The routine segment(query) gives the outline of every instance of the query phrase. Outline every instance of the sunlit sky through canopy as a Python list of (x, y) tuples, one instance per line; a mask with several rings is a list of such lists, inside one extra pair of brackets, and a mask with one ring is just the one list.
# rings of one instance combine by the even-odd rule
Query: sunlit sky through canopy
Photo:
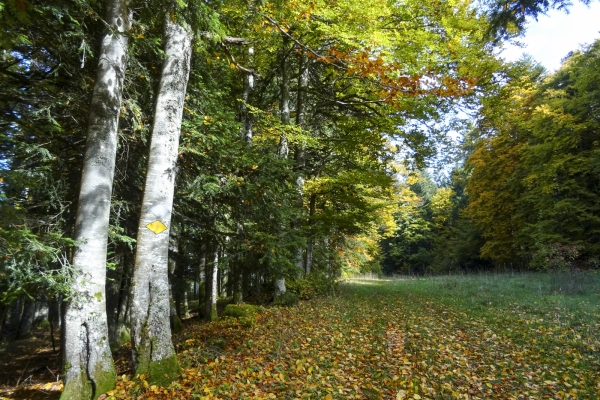
[(511, 61), (517, 60), (526, 52), (552, 72), (560, 67), (561, 61), (569, 52), (577, 49), (582, 45), (591, 43), (600, 36), (600, 1), (596, 0), (592, 2), (589, 7), (575, 0), (573, 6), (569, 7), (569, 15), (563, 11), (553, 10), (546, 15), (540, 16), (537, 21), (531, 18), (526, 31), (525, 37), (517, 39), (527, 47), (522, 48), (512, 45), (507, 46), (503, 53), (504, 58)]

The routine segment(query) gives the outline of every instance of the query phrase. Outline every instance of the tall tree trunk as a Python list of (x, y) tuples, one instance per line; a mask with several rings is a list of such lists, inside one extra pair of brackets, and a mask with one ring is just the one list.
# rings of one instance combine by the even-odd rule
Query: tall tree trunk
[[(242, 283), (243, 279), (242, 274), (243, 274), (242, 259), (243, 261), (242, 251), (239, 247), (236, 254), (233, 259), (232, 265), (230, 266), (232, 279), (231, 284), (233, 299), (234, 304), (239, 304), (243, 302), (243, 287)], [(244, 237), (242, 224), (238, 222), (237, 227), (237, 242), (242, 243)]]
[[(303, 129), (305, 128), (306, 102), (308, 83), (308, 57), (306, 51), (301, 55), (300, 69), (298, 79), (298, 87), (296, 113), (296, 125)], [(299, 217), (296, 224), (298, 229), (302, 227), (304, 212), (304, 185), (305, 181), (303, 176), (303, 172), (305, 167), (305, 155), (304, 142), (297, 144), (295, 155), (296, 167), (299, 172), (297, 180), (297, 184), (299, 195)], [(305, 270), (307, 274), (310, 273), (310, 268), (306, 269), (303, 254), (305, 253), (301, 247), (298, 249), (297, 264), (299, 270)], [(306, 256), (306, 262), (308, 262), (309, 253), (307, 243)]]
[(170, 326), (173, 333), (179, 333), (183, 330), (179, 312), (180, 311), (179, 292), (179, 271), (177, 270), (180, 266), (177, 259), (178, 253), (178, 238), (172, 229), (170, 233), (168, 262), (169, 290), (169, 308)]
[(131, 328), (134, 365), (137, 373), (149, 375), (149, 381), (166, 386), (174, 380), (180, 370), (171, 339), (171, 330), (169, 324), (169, 297), (168, 264), (169, 229), (173, 202), (177, 156), (183, 108), (189, 74), (192, 36), (185, 28), (175, 23), (167, 16), (165, 20), (165, 56), (156, 104), (147, 172), (141, 214), (138, 229), (136, 258), (132, 285)]
[(125, 278), (125, 268), (126, 252), (129, 250), (126, 245), (118, 245), (115, 250), (116, 268), (107, 272), (106, 290), (107, 304), (107, 311), (109, 338), (110, 347), (116, 350), (120, 345), (119, 335), (117, 334), (118, 328), (118, 323), (120, 304), (124, 300), (122, 295), (123, 293), (123, 286)]
[(205, 264), (206, 268), (205, 279), (205, 319), (212, 322), (218, 318), (216, 306), (217, 304), (217, 295), (219, 252), (219, 247), (216, 242), (215, 245), (212, 261)]
[(206, 270), (206, 257), (208, 249), (207, 249), (206, 245), (201, 245), (201, 251), (200, 258), (197, 273), (198, 297), (198, 311), (199, 317), (206, 317), (206, 310), (201, 306), (205, 303), (206, 289), (206, 281), (207, 277)]
[(73, 255), (73, 265), (80, 272), (73, 286), (73, 295), (66, 307), (64, 319), (64, 357), (65, 385), (61, 399), (91, 399), (113, 388), (116, 381), (116, 374), (109, 346), (105, 294), (106, 261), (110, 205), (116, 154), (118, 124), (126, 66), (128, 41), (126, 33), (132, 26), (127, 8), (128, 0), (109, 0), (105, 21), (109, 26), (102, 40), (96, 79), (90, 107), (89, 124), (82, 174), (74, 237), (78, 244)]
[(19, 297), (13, 300), (8, 306), (8, 310), (6, 311), (6, 315), (2, 333), (2, 336), (9, 339), (14, 339), (18, 335), (18, 331), (21, 319), (22, 312), (24, 300), (23, 296), (19, 296)]
[(311, 272), (313, 261), (314, 236), (314, 233), (312, 217), (315, 213), (316, 199), (316, 194), (311, 194), (309, 202), (309, 230), (307, 243), (306, 254), (306, 266), (305, 271), (308, 276)]
[(61, 324), (61, 314), (60, 309), (61, 309), (60, 305), (62, 302), (59, 297), (58, 299), (53, 299), (49, 300), (48, 315), (48, 319), (50, 326), (50, 332), (52, 345), (54, 353), (56, 350), (56, 344), (54, 334), (57, 328), (60, 328)]
[[(289, 105), (290, 99), (290, 88), (289, 65), (287, 54), (287, 50), (289, 43), (289, 39), (287, 36), (283, 36), (283, 44), (282, 67), (281, 84), (280, 89), (281, 93), (280, 104), (280, 114), (281, 122), (285, 125), (290, 125), (290, 109)], [(289, 149), (288, 140), (285, 134), (281, 134), (278, 149), (278, 154), (280, 158), (288, 158)]]
[(28, 338), (31, 334), (33, 326), (36, 304), (35, 300), (31, 298), (27, 298), (24, 305), (18, 332), (18, 338)]
[(215, 321), (218, 319), (217, 308), (218, 275), (219, 253), (219, 246), (217, 245), (215, 249), (214, 260), (212, 264), (211, 279), (210, 302), (210, 306), (209, 321)]
[(119, 296), (119, 304), (117, 316), (115, 324), (115, 336), (116, 340), (115, 344), (121, 346), (131, 340), (127, 320), (129, 304), (130, 288), (130, 280), (129, 276), (125, 276), (122, 281), (121, 290)]
[[(283, 35), (282, 69), (281, 82), (280, 114), (281, 120), (284, 125), (290, 125), (290, 110), (289, 106), (290, 98), (290, 89), (289, 66), (287, 55), (289, 40), (287, 36)], [(289, 146), (287, 137), (284, 132), (280, 136), (280, 141), (278, 147), (278, 157), (287, 159), (289, 152)], [(276, 277), (275, 284), (275, 298), (286, 292), (285, 278), (282, 274)], [(286, 229), (282, 227), (281, 229)]]
[(189, 295), (189, 283), (185, 280), (183, 280), (183, 282), (181, 294), (182, 295), (181, 302), (181, 308), (180, 312), (182, 317), (186, 318), (190, 318), (189, 307), (189, 303), (188, 299)]
[[(248, 111), (248, 104), (254, 88), (254, 77), (252, 73), (245, 73), (244, 78), (244, 90), (242, 96), (241, 112), (242, 132), (242, 138), (251, 148), (253, 140), (253, 126), (252, 115)], [(252, 59), (254, 54), (254, 47), (250, 46), (248, 49), (250, 63), (252, 63)]]

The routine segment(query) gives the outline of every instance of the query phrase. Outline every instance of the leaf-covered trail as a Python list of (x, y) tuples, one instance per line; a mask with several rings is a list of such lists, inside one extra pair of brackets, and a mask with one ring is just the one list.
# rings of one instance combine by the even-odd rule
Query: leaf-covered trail
[(292, 308), (272, 308), (261, 311), (254, 327), (245, 327), (233, 319), (197, 326), (187, 332), (188, 339), (180, 350), (180, 364), (187, 366), (180, 380), (170, 388), (159, 388), (121, 376), (117, 390), (108, 392), (118, 398), (130, 398), (134, 394), (149, 398), (293, 399), (298, 398), (330, 399), (467, 398), (594, 398), (600, 389), (599, 338), (589, 330), (568, 327), (559, 320), (552, 321), (552, 317), (522, 313), (517, 305), (511, 309), (492, 308), (488, 314), (475, 314), (447, 302), (441, 302), (397, 284), (376, 283), (369, 286), (346, 286), (338, 297), (307, 302)]

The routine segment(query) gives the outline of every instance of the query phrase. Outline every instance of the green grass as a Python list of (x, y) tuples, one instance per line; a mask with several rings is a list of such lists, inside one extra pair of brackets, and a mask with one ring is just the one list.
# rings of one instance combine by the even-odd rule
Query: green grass
[[(481, 275), (400, 280), (358, 281), (342, 285), (337, 297), (307, 301), (290, 308), (276, 307), (266, 309), (257, 314), (256, 323), (249, 327), (234, 319), (186, 327), (186, 342), (181, 344), (180, 363), (186, 366), (185, 375), (166, 392), (121, 381), (118, 387), (155, 396), (164, 392), (165, 398), (280, 399), (397, 399), (534, 398), (567, 398), (596, 399), (600, 390), (600, 275), (596, 273), (554, 274)], [(223, 343), (218, 351), (209, 352), (216, 337)]]
[[(504, 392), (516, 394), (530, 392), (531, 396), (597, 398), (600, 391), (600, 274), (596, 272), (575, 272), (566, 271), (552, 273), (459, 275), (419, 279), (400, 279), (377, 282), (365, 281), (346, 288), (349, 295), (365, 297), (374, 292), (391, 300), (402, 298), (406, 333), (417, 332), (418, 339), (406, 348), (433, 364), (438, 363), (455, 366), (451, 357), (441, 356), (439, 349), (469, 349), (470, 358), (476, 358), (479, 372), (485, 371), (494, 391), (480, 394), (484, 396), (504, 397)], [(433, 342), (438, 343), (434, 348), (427, 345)], [(478, 373), (477, 377), (482, 378), (484, 374)]]

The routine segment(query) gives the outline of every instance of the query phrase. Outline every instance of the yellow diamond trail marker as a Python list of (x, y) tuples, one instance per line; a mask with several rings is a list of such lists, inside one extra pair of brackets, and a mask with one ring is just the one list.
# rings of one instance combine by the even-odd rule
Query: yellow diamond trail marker
[(162, 222), (158, 220), (152, 222), (145, 226), (149, 229), (149, 230), (156, 234), (158, 234), (166, 230), (167, 230), (167, 226)]

